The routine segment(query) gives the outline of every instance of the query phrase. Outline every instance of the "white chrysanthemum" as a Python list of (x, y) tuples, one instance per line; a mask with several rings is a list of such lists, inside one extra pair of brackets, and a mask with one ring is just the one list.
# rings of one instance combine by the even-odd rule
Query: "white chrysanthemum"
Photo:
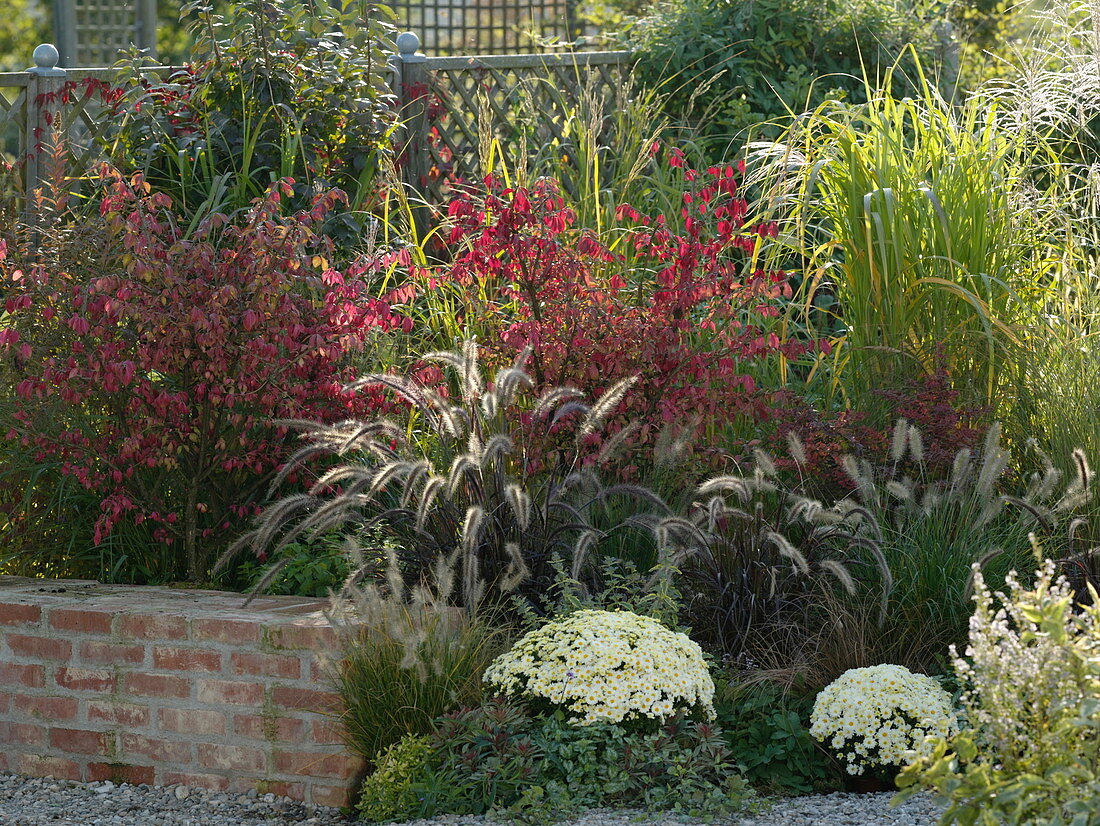
[(921, 754), (928, 748), (924, 739), (929, 736), (950, 737), (958, 732), (958, 721), (953, 709), (951, 698), (935, 680), (897, 665), (883, 665), (849, 670), (818, 694), (811, 716), (811, 735), (830, 746), (845, 763), (848, 774), (859, 775), (872, 766), (905, 766), (914, 753)]
[(543, 698), (572, 712), (575, 723), (614, 722), (642, 717), (663, 719), (678, 711), (701, 709), (709, 718), (714, 718), (713, 699), (715, 689), (700, 647), (683, 634), (671, 631), (654, 619), (629, 612), (583, 610), (524, 635), (511, 650), (494, 661), (483, 676), (486, 682), (505, 693)]

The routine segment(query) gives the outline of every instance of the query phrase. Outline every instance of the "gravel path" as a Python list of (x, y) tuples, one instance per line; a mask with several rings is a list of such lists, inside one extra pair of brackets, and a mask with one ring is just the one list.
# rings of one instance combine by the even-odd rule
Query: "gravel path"
[[(0, 826), (234, 826), (349, 826), (350, 822), (336, 810), (302, 805), (273, 795), (236, 795), (179, 787), (163, 787), (116, 785), (108, 782), (85, 784), (62, 780), (29, 778), (0, 772)], [(730, 826), (935, 826), (940, 810), (929, 797), (917, 797), (895, 810), (888, 807), (892, 794), (835, 794), (791, 798), (765, 805), (758, 814), (724, 821)], [(696, 826), (688, 817), (642, 815), (633, 812), (592, 811), (569, 823), (573, 826)], [(431, 820), (415, 821), (407, 826), (487, 826), (486, 818), (443, 816)]]
[(236, 795), (182, 787), (167, 787), (118, 785), (108, 782), (86, 784), (47, 778), (32, 778), (0, 773), (0, 826), (169, 826), (337, 826), (348, 826), (349, 821), (336, 810), (304, 805), (269, 794)]

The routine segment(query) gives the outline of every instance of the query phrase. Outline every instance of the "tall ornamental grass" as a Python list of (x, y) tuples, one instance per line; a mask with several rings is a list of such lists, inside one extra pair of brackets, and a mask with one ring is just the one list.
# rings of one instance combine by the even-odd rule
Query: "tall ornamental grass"
[[(967, 104), (957, 110), (927, 84), (919, 100), (880, 95), (855, 108), (829, 101), (795, 122), (781, 143), (756, 146), (756, 157), (765, 159), (772, 208), (783, 229), (774, 253), (782, 264), (802, 267), (807, 274), (791, 317), (829, 334), (834, 346), (816, 368), (829, 393), (854, 403), (901, 373), (931, 372), (941, 350), (953, 375), (967, 377), (990, 400), (1000, 384), (999, 367), (1020, 344), (1019, 325), (1032, 316), (1046, 294), (1050, 259), (1049, 232), (1042, 226), (1043, 199), (1020, 197), (1036, 155), (999, 126), (996, 108)], [(827, 313), (810, 311), (832, 303)]]

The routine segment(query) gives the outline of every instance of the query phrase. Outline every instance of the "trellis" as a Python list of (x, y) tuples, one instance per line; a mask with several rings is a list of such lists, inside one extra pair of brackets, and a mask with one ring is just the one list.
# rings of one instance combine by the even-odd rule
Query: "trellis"
[[(71, 181), (85, 174), (102, 158), (99, 140), (104, 130), (104, 108), (101, 98), (96, 92), (96, 84), (109, 83), (117, 77), (116, 70), (99, 68), (69, 71), (59, 68), (59, 51), (49, 43), (36, 48), (33, 57), (35, 66), (24, 72), (0, 73), (0, 135), (5, 155), (24, 164), (24, 189), (28, 218), (33, 220), (33, 192), (47, 184), (51, 175), (51, 158), (60, 137), (64, 143), (59, 161), (64, 165), (63, 174)], [(169, 71), (166, 67), (151, 67), (149, 73)]]
[(109, 66), (118, 59), (120, 51), (128, 50), (133, 45), (145, 50), (151, 56), (155, 56), (156, 42), (157, 0), (54, 0), (55, 33), (60, 57), (60, 65), (68, 68)]
[(393, 88), (402, 102), (402, 120), (405, 131), (403, 161), (409, 183), (432, 200), (442, 200), (448, 181), (476, 179), (488, 169), (490, 149), (496, 160), (510, 167), (527, 159), (518, 157), (518, 152), (574, 154), (575, 116), (599, 118), (605, 128), (619, 91), (624, 87), (623, 71), (630, 65), (630, 52), (598, 52), (429, 58), (418, 52), (418, 37), (407, 32), (399, 37)]
[(433, 54), (443, 55), (466, 54), (502, 54), (530, 51), (535, 44), (528, 35), (533, 32), (538, 38), (571, 42), (581, 33), (576, 14), (576, 0), (393, 0), (391, 5), (398, 18), (399, 25), (420, 35), (424, 49)]

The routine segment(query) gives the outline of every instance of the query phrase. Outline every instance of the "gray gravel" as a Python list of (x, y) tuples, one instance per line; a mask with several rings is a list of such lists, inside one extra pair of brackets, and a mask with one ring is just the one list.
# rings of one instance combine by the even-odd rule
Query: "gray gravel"
[(170, 787), (119, 785), (108, 782), (86, 784), (47, 778), (30, 778), (0, 772), (0, 826), (196, 826), (346, 826), (349, 822), (337, 810), (305, 805), (272, 794), (258, 795), (253, 791), (245, 796), (177, 786)]
[[(85, 784), (62, 780), (30, 778), (0, 772), (0, 826), (210, 826), (348, 826), (349, 821), (336, 810), (305, 805), (271, 795), (238, 795), (178, 787), (116, 785), (108, 782)], [(717, 826), (880, 826), (934, 826), (942, 809), (926, 796), (920, 796), (893, 810), (889, 807), (892, 794), (847, 794), (833, 793), (765, 802), (755, 814), (724, 819)], [(570, 822), (569, 826), (696, 826), (690, 818), (619, 811), (592, 811)], [(415, 821), (407, 826), (490, 826), (485, 817), (443, 816), (429, 820)]]
[[(833, 793), (765, 801), (756, 805), (757, 811), (751, 815), (738, 815), (708, 821), (710, 826), (936, 826), (943, 809), (930, 796), (921, 795), (896, 808), (889, 807), (893, 793), (871, 794)], [(595, 810), (559, 826), (708, 826), (686, 816), (647, 814), (643, 812)], [(442, 816), (431, 819), (410, 822), (402, 826), (491, 826), (486, 818), (467, 816)]]

